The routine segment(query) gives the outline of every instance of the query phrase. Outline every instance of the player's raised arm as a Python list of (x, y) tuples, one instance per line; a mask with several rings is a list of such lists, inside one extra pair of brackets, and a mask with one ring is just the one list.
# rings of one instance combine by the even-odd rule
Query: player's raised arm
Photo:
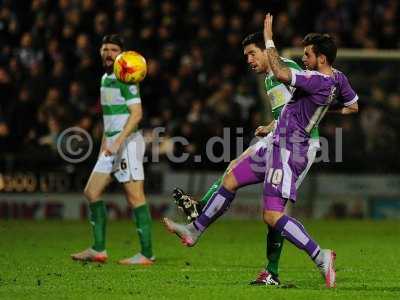
[(271, 69), (276, 78), (281, 82), (291, 84), (291, 72), (290, 68), (286, 65), (279, 55), (275, 47), (274, 43), (272, 39), (273, 34), (272, 29), (273, 16), (268, 13), (265, 18), (264, 23), (264, 37), (266, 48), (267, 53)]

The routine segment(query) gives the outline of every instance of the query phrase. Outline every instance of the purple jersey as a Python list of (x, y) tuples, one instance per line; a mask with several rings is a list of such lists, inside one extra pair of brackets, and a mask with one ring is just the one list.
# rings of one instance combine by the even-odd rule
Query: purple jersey
[(292, 100), (285, 105), (278, 120), (277, 126), (274, 132), (274, 142), (272, 147), (266, 154), (266, 172), (264, 184), (264, 201), (266, 209), (281, 211), (284, 204), (276, 205), (278, 203), (276, 199), (280, 198), (289, 199), (296, 202), (297, 190), (300, 184), (315, 158), (315, 150), (310, 142), (310, 133), (313, 128), (317, 126), (333, 101), (337, 100), (345, 106), (349, 106), (358, 100), (358, 96), (350, 86), (348, 81), (345, 75), (339, 71), (334, 70), (333, 76), (329, 76), (315, 71), (292, 71), (292, 80), (291, 85), (296, 87)]
[(328, 109), (330, 104), (336, 99), (345, 106), (349, 106), (358, 100), (358, 96), (351, 87), (346, 76), (340, 71), (333, 69), (333, 75), (331, 76), (320, 73), (316, 71), (303, 71), (291, 70), (292, 74), (292, 80), (290, 85), (296, 87), (292, 100), (287, 103), (281, 113), (274, 135), (274, 143), (285, 141), (285, 145), (298, 143), (303, 144), (308, 144), (311, 130), (316, 127)]

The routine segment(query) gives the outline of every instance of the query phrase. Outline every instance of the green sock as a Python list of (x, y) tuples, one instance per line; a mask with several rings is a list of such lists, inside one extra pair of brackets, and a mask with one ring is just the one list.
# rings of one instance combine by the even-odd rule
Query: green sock
[(216, 180), (205, 194), (204, 194), (199, 202), (199, 204), (202, 206), (200, 207), (205, 207), (205, 206), (208, 202), (216, 190), (220, 187), (223, 177), (222, 175), (221, 177)]
[(133, 212), (135, 217), (137, 230), (141, 246), (141, 252), (145, 257), (150, 258), (153, 256), (152, 250), (151, 227), (152, 222), (150, 213), (148, 205), (145, 204), (138, 207), (134, 208)]
[(107, 214), (106, 207), (104, 201), (97, 201), (89, 205), (90, 211), (90, 222), (92, 226), (94, 240), (94, 244), (92, 248), (97, 251), (105, 251), (105, 242), (106, 228)]
[(278, 276), (278, 268), (279, 260), (280, 258), (283, 245), (284, 237), (277, 231), (272, 228), (273, 227), (268, 226), (267, 243), (267, 264), (266, 268), (268, 272), (275, 276)]

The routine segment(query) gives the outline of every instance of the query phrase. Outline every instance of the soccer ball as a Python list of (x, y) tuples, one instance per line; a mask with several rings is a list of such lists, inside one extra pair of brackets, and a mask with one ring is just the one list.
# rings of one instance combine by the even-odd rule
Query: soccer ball
[(113, 69), (114, 73), (118, 80), (123, 81), (121, 82), (132, 84), (141, 82), (145, 77), (147, 73), (147, 66), (146, 61), (144, 57), (138, 53), (134, 51), (125, 51), (118, 55), (115, 60)]

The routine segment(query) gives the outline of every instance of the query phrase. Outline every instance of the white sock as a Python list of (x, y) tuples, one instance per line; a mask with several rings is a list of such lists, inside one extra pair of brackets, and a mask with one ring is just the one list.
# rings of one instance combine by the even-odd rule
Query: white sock
[(314, 261), (316, 264), (316, 265), (320, 265), (322, 264), (324, 260), (323, 261), (324, 257), (323, 252), (321, 249), (319, 253), (315, 258)]

